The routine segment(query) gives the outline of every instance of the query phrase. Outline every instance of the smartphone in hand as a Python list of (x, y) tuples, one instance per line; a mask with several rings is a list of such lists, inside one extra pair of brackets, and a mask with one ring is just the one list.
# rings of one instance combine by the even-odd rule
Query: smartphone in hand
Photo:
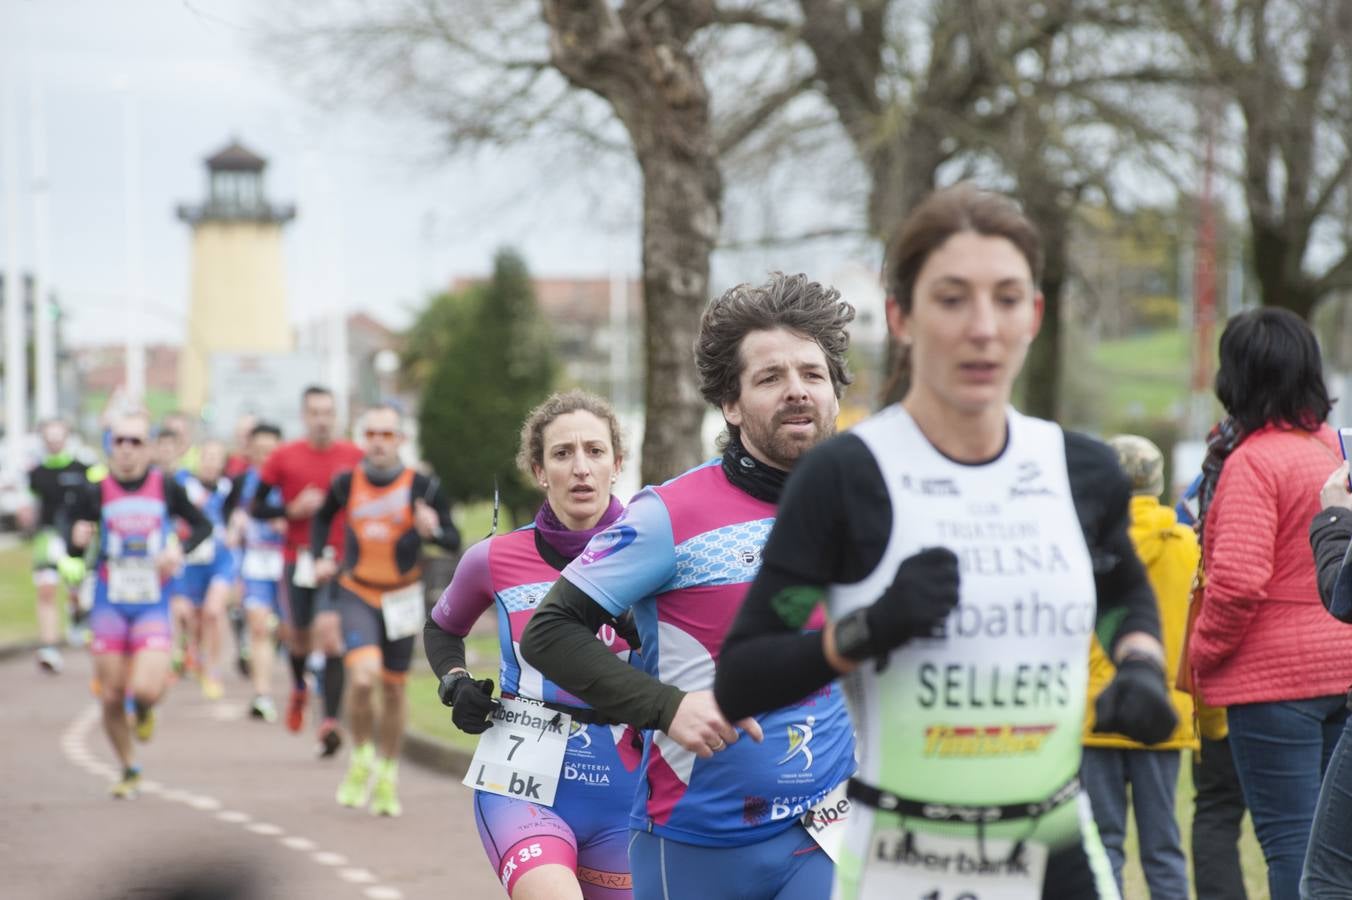
[[(1338, 433), (1340, 446), (1344, 460), (1349, 459), (1349, 450), (1352, 449), (1352, 428), (1339, 428)], [(1349, 472), (1348, 485), (1349, 491), (1352, 491), (1352, 472)]]

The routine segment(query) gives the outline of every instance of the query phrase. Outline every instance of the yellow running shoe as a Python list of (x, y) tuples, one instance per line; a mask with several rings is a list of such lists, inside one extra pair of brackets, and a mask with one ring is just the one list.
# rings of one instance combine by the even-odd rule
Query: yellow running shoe
[(116, 799), (131, 799), (139, 795), (141, 776), (140, 770), (136, 768), (129, 768), (124, 771), (122, 779), (112, 785), (110, 789), (110, 795)]
[(204, 675), (201, 684), (202, 693), (203, 697), (209, 700), (220, 700), (224, 695), (224, 688), (222, 682), (218, 679), (214, 677)]
[(156, 714), (153, 707), (145, 710), (144, 714), (138, 714), (134, 726), (134, 732), (136, 739), (143, 743), (150, 741), (154, 734), (156, 723)]
[(378, 764), (378, 769), (370, 803), (370, 812), (375, 815), (398, 817), (402, 812), (402, 807), (397, 796), (397, 762), (393, 760), (381, 760)]
[(364, 806), (368, 802), (370, 789), (369, 785), (374, 760), (374, 746), (369, 742), (354, 749), (347, 774), (337, 790), (336, 799), (339, 804), (346, 807), (357, 808)]

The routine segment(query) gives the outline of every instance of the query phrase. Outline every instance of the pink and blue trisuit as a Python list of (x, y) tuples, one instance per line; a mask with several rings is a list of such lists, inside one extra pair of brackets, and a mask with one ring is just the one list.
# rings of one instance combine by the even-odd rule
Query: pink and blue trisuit
[[(522, 875), (544, 864), (559, 864), (576, 871), (585, 900), (627, 900), (632, 894), (626, 843), (629, 835), (628, 813), (637, 785), (637, 736), (632, 728), (593, 721), (597, 716), (588, 705), (552, 682), (520, 657), (519, 640), (536, 608), (559, 575), (559, 570), (584, 544), (563, 556), (564, 547), (540, 544), (549, 539), (535, 524), (471, 545), (457, 565), (454, 579), (430, 613), (434, 622), (448, 633), (464, 636), (488, 606), (496, 606), (501, 656), (500, 681), (503, 695), (541, 701), (574, 717), (557, 793), (552, 807), (476, 790), (474, 797), (475, 816), (484, 848), (509, 895)], [(628, 659), (630, 646), (606, 625), (597, 635), (621, 657)], [(558, 568), (541, 555), (553, 556)]]
[[(833, 684), (796, 705), (756, 717), (765, 733), (762, 744), (745, 737), (703, 760), (659, 732), (646, 732), (640, 774), (642, 782), (631, 809), (630, 862), (637, 898), (742, 898), (746, 900), (822, 900), (830, 896), (834, 865), (800, 821), (804, 814), (855, 771), (853, 731), (838, 686)], [(686, 692), (711, 690), (720, 646), (761, 563), (761, 552), (773, 524), (776, 505), (753, 497), (729, 482), (718, 459), (637, 494), (622, 516), (565, 569), (562, 576), (616, 617), (632, 608), (643, 649), (641, 664), (647, 673)]]
[(130, 656), (142, 650), (169, 650), (171, 646), (168, 581), (159, 577), (154, 561), (166, 544), (171, 520), (166, 500), (162, 472), (152, 467), (139, 488), (130, 492), (109, 476), (100, 482), (100, 542), (93, 605), (89, 620), (92, 636), (92, 653)]
[(213, 583), (231, 584), (236, 576), (236, 563), (234, 554), (225, 541), (225, 504), (231, 490), (231, 481), (224, 477), (210, 488), (187, 470), (179, 470), (174, 477), (183, 488), (193, 505), (200, 509), (212, 525), (212, 535), (202, 542), (186, 557), (183, 569), (171, 585), (171, 596), (185, 596), (198, 608), (205, 602), (206, 594)]

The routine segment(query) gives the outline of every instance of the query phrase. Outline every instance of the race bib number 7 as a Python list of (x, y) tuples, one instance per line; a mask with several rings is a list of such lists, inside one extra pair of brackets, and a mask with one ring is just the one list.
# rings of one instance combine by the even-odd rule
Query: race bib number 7
[(493, 726), (483, 733), (463, 783), (474, 789), (551, 806), (557, 790), (571, 725), (571, 717), (533, 702), (504, 697), (491, 716)]
[(1018, 854), (1014, 854), (1014, 841), (989, 838), (979, 842), (974, 838), (952, 837), (911, 832), (909, 842), (905, 831), (885, 830), (874, 834), (863, 871), (859, 896), (864, 900), (1041, 900), (1048, 848), (1042, 844), (1027, 842)]

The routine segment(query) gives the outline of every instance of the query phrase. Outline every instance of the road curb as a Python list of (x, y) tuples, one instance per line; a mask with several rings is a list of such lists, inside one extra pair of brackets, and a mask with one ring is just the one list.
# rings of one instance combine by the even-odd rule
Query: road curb
[(457, 778), (463, 777), (468, 770), (473, 753), (452, 746), (447, 743), (414, 730), (407, 730), (405, 734), (402, 755), (404, 759), (416, 765)]
[(39, 641), (34, 640), (32, 641), (24, 641), (0, 644), (0, 661), (5, 661), (17, 656), (34, 652), (42, 645)]
[[(404, 737), (402, 757), (409, 762), (424, 768), (458, 778), (463, 777), (468, 770), (473, 754), (415, 730), (407, 730)], [(41, 645), (38, 640), (0, 643), (0, 663), (15, 657), (35, 652)]]

